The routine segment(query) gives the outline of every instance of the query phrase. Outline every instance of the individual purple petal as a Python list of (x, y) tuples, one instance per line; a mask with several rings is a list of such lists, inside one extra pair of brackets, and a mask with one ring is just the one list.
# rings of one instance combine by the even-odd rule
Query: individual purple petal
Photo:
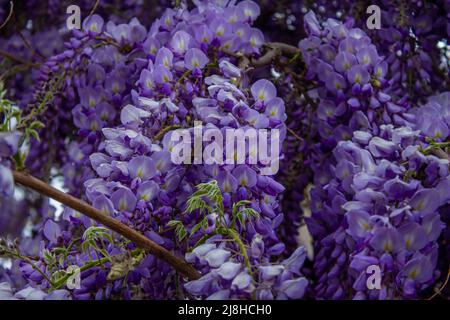
[(83, 21), (83, 30), (91, 32), (96, 34), (97, 33), (101, 33), (103, 28), (104, 22), (103, 18), (100, 15), (96, 14), (92, 14), (94, 15), (90, 16)]
[(303, 277), (301, 278), (289, 280), (284, 281), (279, 288), (280, 292), (284, 293), (289, 299), (300, 299), (304, 296), (305, 290), (308, 284), (308, 281)]
[(385, 140), (379, 137), (374, 137), (370, 140), (369, 145), (369, 150), (372, 154), (373, 156), (378, 157), (382, 157), (384, 158), (389, 156), (393, 154), (397, 148), (396, 144), (390, 141), (386, 140)]
[(19, 144), (19, 140), (20, 140), (22, 134), (20, 132), (16, 131), (11, 131), (13, 132), (0, 132), (0, 157), (7, 157), (12, 156), (17, 152)]
[(224, 290), (220, 290), (212, 294), (205, 299), (207, 300), (225, 300), (229, 299), (230, 295), (230, 290), (226, 289)]
[(364, 84), (368, 83), (370, 79), (370, 75), (367, 70), (363, 66), (357, 65), (350, 68), (347, 73), (347, 78), (351, 84)]
[(155, 66), (162, 66), (169, 69), (172, 67), (173, 55), (173, 53), (168, 49), (164, 47), (163, 47), (158, 50), (155, 60)]
[(404, 243), (402, 238), (396, 229), (387, 227), (382, 227), (375, 230), (374, 235), (370, 241), (370, 245), (376, 250), (389, 253), (395, 253), (399, 251), (404, 247)]
[(258, 266), (258, 268), (260, 275), (261, 279), (264, 281), (272, 280), (274, 278), (280, 275), (285, 269), (282, 265), (273, 265), (271, 266)]
[(140, 185), (137, 191), (137, 195), (139, 200), (143, 200), (146, 202), (151, 201), (157, 196), (160, 189), (158, 185), (155, 181), (150, 180), (145, 182)]
[(230, 172), (226, 171), (220, 171), (217, 177), (218, 184), (222, 191), (228, 193), (232, 193), (236, 191), (237, 189), (238, 183), (236, 178)]
[(227, 60), (223, 60), (219, 62), (219, 67), (221, 71), (226, 77), (235, 78), (239, 78), (241, 75), (241, 70), (237, 67), (228, 61)]
[(214, 279), (210, 273), (209, 273), (200, 278), (200, 279), (188, 282), (184, 285), (185, 289), (189, 292), (194, 295), (199, 295), (199, 296), (209, 291), (209, 287), (210, 287), (212, 282)]
[(428, 242), (426, 233), (424, 228), (418, 224), (414, 222), (410, 222), (401, 226), (399, 229), (400, 234), (403, 236), (405, 243), (406, 249), (410, 251), (417, 251), (422, 249)]
[(239, 263), (229, 262), (225, 262), (215, 271), (220, 277), (226, 280), (230, 280), (236, 277), (236, 276), (241, 269), (242, 267), (243, 266)]
[(346, 82), (342, 75), (341, 75), (337, 73), (333, 73), (327, 78), (326, 83), (326, 88), (332, 92), (336, 93), (337, 91), (345, 89), (347, 86)]
[(265, 114), (270, 118), (276, 119), (281, 121), (285, 121), (286, 118), (284, 101), (280, 98), (279, 97), (275, 97), (268, 102), (266, 107)]
[(169, 83), (172, 81), (173, 77), (173, 75), (169, 69), (161, 65), (157, 65), (159, 66), (156, 66), (154, 71), (153, 74), (155, 82), (159, 84), (164, 84)]
[(353, 237), (357, 238), (361, 238), (368, 234), (371, 230), (370, 215), (364, 211), (359, 210), (357, 211), (351, 211), (346, 214), (347, 220), (349, 227), (348, 231)]
[(412, 196), (417, 189), (419, 185), (418, 181), (414, 180), (409, 182), (405, 182), (397, 176), (397, 177), (386, 182), (383, 187), (387, 194), (390, 199), (395, 200), (400, 200), (406, 197)]
[(232, 284), (232, 287), (236, 287), (237, 289), (242, 290), (248, 288), (252, 282), (253, 279), (252, 278), (247, 272), (248, 271), (244, 271), (240, 273), (233, 279), (231, 286)]
[(238, 13), (242, 21), (246, 21), (251, 22), (255, 20), (260, 14), (260, 10), (259, 5), (254, 2), (249, 0), (245, 0), (243, 1), (238, 3), (237, 8)]
[(253, 109), (250, 109), (246, 114), (244, 118), (249, 124), (250, 125), (257, 129), (267, 128), (269, 125), (269, 119), (264, 115)]
[(433, 189), (423, 189), (416, 192), (412, 198), (410, 204), (415, 210), (419, 212), (423, 215), (431, 213), (437, 210), (440, 205), (440, 201), (439, 196), (441, 195)]
[(296, 249), (291, 255), (291, 256), (283, 261), (283, 264), (287, 270), (288, 270), (294, 274), (300, 274), (301, 269), (303, 266), (306, 256), (307, 253), (304, 246), (301, 246)]
[(248, 166), (246, 165), (239, 165), (233, 170), (233, 174), (237, 181), (240, 186), (245, 186), (249, 188), (251, 188), (256, 185), (256, 172)]
[(431, 241), (436, 241), (445, 227), (445, 224), (441, 221), (440, 216), (440, 215), (436, 213), (431, 213), (433, 214), (428, 214), (423, 218), (422, 225), (424, 228), (427, 235), (428, 240)]
[(185, 57), (185, 65), (187, 69), (192, 70), (196, 68), (201, 69), (203, 69), (209, 61), (208, 57), (200, 50), (196, 48), (191, 48), (186, 52)]
[(8, 197), (13, 195), (14, 191), (14, 179), (11, 170), (1, 165), (0, 166), (0, 195), (3, 195)]
[(24, 300), (43, 300), (47, 294), (41, 290), (30, 286), (17, 292), (14, 296), (16, 298)]
[(61, 234), (61, 230), (58, 224), (53, 221), (53, 220), (50, 219), (46, 221), (43, 232), (45, 236), (51, 243), (56, 244), (58, 240), (58, 238)]
[(256, 101), (262, 101), (266, 103), (270, 100), (276, 97), (276, 89), (272, 82), (269, 81), (264, 79), (260, 79), (253, 84), (251, 88), (251, 92), (253, 97)]
[(429, 258), (422, 255), (409, 261), (404, 267), (403, 272), (408, 278), (413, 279), (420, 283), (426, 282), (432, 278), (434, 268)]
[(93, 204), (94, 208), (95, 208), (101, 211), (103, 214), (108, 215), (112, 215), (114, 212), (114, 206), (110, 199), (108, 199), (104, 194), (100, 195), (94, 199)]
[(378, 63), (379, 57), (377, 53), (376, 48), (372, 45), (373, 46), (364, 47), (358, 51), (356, 55), (359, 63), (363, 65), (372, 65), (372, 66)]
[(374, 70), (373, 72), (376, 78), (377, 77), (379, 79), (383, 79), (387, 74), (388, 70), (388, 66), (386, 61), (382, 61), (382, 62), (377, 64), (374, 68)]
[(43, 299), (46, 300), (53, 300), (57, 301), (66, 300), (71, 300), (72, 298), (70, 292), (67, 290), (56, 290), (51, 292)]
[(110, 198), (116, 209), (116, 210), (121, 211), (126, 211), (131, 212), (135, 209), (137, 201), (136, 197), (133, 192), (129, 189), (124, 187), (121, 187), (112, 194)]
[(168, 151), (162, 150), (164, 151), (160, 151), (154, 152), (151, 156), (151, 158), (155, 164), (156, 169), (161, 173), (165, 173), (172, 168), (173, 163), (172, 163), (170, 159), (171, 153)]
[(228, 251), (221, 249), (215, 249), (213, 250), (208, 252), (204, 257), (205, 259), (211, 267), (216, 268), (220, 267), (231, 255), (232, 254)]
[(140, 123), (142, 122), (142, 118), (148, 117), (152, 114), (146, 111), (129, 104), (124, 107), (121, 111), (121, 117), (120, 115), (121, 122), (122, 124), (135, 123)]
[(129, 162), (128, 167), (131, 178), (139, 178), (144, 181), (150, 179), (155, 176), (157, 172), (154, 161), (150, 157), (144, 156), (139, 156), (134, 158)]
[(170, 41), (170, 45), (174, 52), (180, 55), (184, 54), (190, 47), (191, 37), (187, 32), (181, 30), (176, 32), (173, 36)]

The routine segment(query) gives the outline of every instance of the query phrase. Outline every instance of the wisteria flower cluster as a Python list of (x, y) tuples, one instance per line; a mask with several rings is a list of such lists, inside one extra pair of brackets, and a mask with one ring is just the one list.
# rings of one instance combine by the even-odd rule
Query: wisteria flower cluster
[[(381, 7), (381, 29), (368, 30), (364, 1), (282, 1), (278, 2), (242, 0), (148, 1), (132, 0), (110, 5), (81, 1), (82, 28), (68, 30), (64, 19), (43, 20), (42, 14), (54, 16), (67, 1), (31, 1), (18, 7), (13, 29), (9, 20), (0, 29), (0, 299), (44, 300), (61, 299), (258, 299), (417, 299), (449, 295), (445, 285), (450, 257), (450, 155), (450, 99), (448, 31), (449, 1), (375, 3)], [(0, 10), (1, 19), (9, 19), (7, 6)], [(380, 270), (374, 287), (370, 270)], [(267, 171), (274, 163), (277, 170)]]

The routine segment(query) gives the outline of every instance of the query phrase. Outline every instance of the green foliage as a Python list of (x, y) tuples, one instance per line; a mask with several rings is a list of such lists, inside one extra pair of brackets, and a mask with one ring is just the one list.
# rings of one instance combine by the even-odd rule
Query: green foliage
[[(197, 191), (193, 193), (187, 202), (185, 213), (189, 214), (197, 210), (203, 214), (203, 218), (191, 228), (189, 235), (189, 239), (202, 229), (205, 230), (208, 228), (208, 223), (207, 214), (216, 214), (215, 230), (210, 234), (204, 234), (196, 243), (193, 248), (197, 247), (206, 241), (210, 235), (221, 234), (235, 241), (238, 246), (247, 267), (251, 272), (250, 261), (248, 257), (246, 247), (237, 230), (237, 220), (241, 227), (245, 228), (246, 223), (252, 219), (259, 219), (260, 215), (257, 211), (247, 206), (252, 203), (247, 200), (242, 200), (233, 204), (231, 212), (232, 218), (231, 225), (225, 217), (223, 201), (223, 195), (215, 179), (207, 183), (202, 183), (197, 186)], [(185, 227), (181, 221), (177, 220), (170, 220), (168, 226), (175, 228), (175, 233), (180, 241), (184, 239), (187, 235)]]
[(0, 82), (0, 132), (9, 132), (21, 129), (22, 135), (19, 146), (19, 150), (13, 157), (17, 169), (21, 170), (24, 169), (24, 165), (27, 154), (27, 151), (20, 151), (23, 144), (29, 145), (29, 141), (33, 138), (40, 141), (39, 134), (39, 130), (46, 126), (43, 122), (33, 119), (29, 119), (22, 117), (22, 111), (9, 100), (6, 97), (6, 91), (4, 88), (3, 83)]
[[(81, 248), (83, 252), (88, 254), (92, 261), (91, 249), (95, 250), (96, 252), (101, 254), (105, 257), (110, 257), (106, 250), (104, 241), (106, 240), (111, 243), (115, 243), (108, 229), (101, 227), (96, 226), (92, 226), (85, 230), (83, 237), (83, 241), (81, 245)], [(103, 244), (101, 249), (98, 243)]]
[(233, 216), (232, 225), (234, 227), (236, 223), (236, 219), (238, 220), (243, 228), (245, 228), (245, 226), (246, 220), (250, 220), (251, 216), (252, 217), (259, 220), (260, 216), (258, 212), (252, 208), (248, 208), (244, 206), (251, 204), (251, 202), (247, 200), (242, 200), (238, 202), (233, 204), (232, 212)]
[(175, 229), (175, 233), (179, 241), (181, 241), (186, 237), (187, 233), (187, 232), (182, 222), (177, 220), (172, 220), (167, 223), (167, 225), (170, 227), (174, 227)]
[(186, 212), (191, 213), (196, 210), (204, 211), (206, 209), (210, 214), (213, 210), (213, 208), (205, 202), (203, 198), (209, 199), (216, 208), (219, 211), (223, 213), (223, 198), (222, 193), (218, 185), (216, 180), (209, 181), (211, 182), (198, 184), (197, 187), (197, 191), (191, 196), (187, 202), (187, 207)]

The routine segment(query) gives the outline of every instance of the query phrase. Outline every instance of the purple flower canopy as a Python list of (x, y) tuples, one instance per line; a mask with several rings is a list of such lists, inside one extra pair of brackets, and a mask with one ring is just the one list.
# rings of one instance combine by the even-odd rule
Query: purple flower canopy
[[(7, 18), (0, 37), (2, 51), (0, 104), (0, 254), (23, 259), (11, 259), (11, 265), (0, 265), (0, 299), (247, 299), (421, 299), (449, 294), (443, 285), (448, 271), (450, 183), (450, 99), (446, 41), (450, 34), (449, 7), (438, 1), (383, 2), (380, 25), (372, 31), (368, 22), (355, 14), (364, 1), (276, 1), (226, 0), (160, 1), (149, 8), (146, 1), (99, 2), (81, 25), (71, 30), (65, 15), (57, 15), (52, 1), (24, 2), (13, 27)], [(49, 199), (14, 185), (14, 170), (22, 170), (65, 191), (139, 233), (164, 249), (155, 254), (137, 248), (130, 235), (113, 233), (82, 213), (65, 206), (62, 211)], [(199, 278), (180, 277), (182, 266), (197, 270)], [(83, 14), (92, 10), (85, 0), (78, 4)], [(188, 263), (172, 265), (175, 257)], [(77, 283), (63, 283), (68, 276)], [(19, 236), (23, 241), (9, 242)]]

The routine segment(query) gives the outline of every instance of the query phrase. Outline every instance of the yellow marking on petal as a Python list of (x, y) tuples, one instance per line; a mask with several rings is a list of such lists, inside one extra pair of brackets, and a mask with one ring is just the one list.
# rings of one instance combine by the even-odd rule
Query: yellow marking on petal
[(224, 29), (223, 27), (219, 27), (218, 29), (217, 27), (216, 34), (218, 36), (222, 36), (224, 33)]
[(93, 131), (97, 131), (98, 127), (98, 123), (95, 121), (91, 123), (90, 129)]
[(200, 63), (199, 63), (198, 59), (194, 58), (195, 59), (192, 59), (191, 63), (193, 67), (199, 67)]
[(407, 249), (410, 249), (411, 245), (411, 239), (406, 239), (405, 244)]
[(265, 94), (264, 90), (260, 90), (259, 94), (258, 95), (258, 99), (260, 100), (264, 100), (265, 98)]
[(383, 247), (384, 251), (389, 252), (392, 250), (392, 244), (390, 240), (386, 242), (385, 242)]

